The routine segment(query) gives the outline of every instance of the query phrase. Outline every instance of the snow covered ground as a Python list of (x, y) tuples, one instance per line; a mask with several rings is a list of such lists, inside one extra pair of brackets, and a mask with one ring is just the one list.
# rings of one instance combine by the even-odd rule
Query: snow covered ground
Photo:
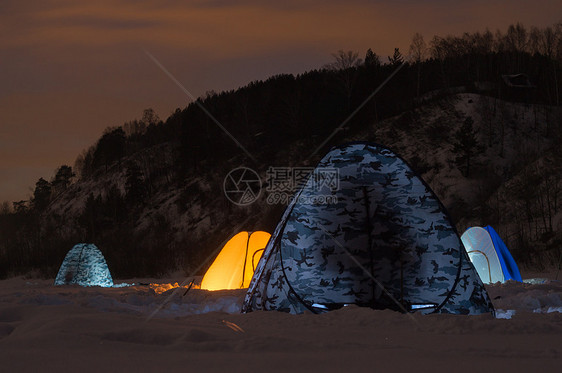
[[(406, 315), (392, 311), (379, 311), (351, 306), (322, 315), (290, 315), (278, 312), (256, 312), (245, 315), (238, 314), (245, 290), (210, 292), (194, 288), (184, 296), (185, 288), (174, 288), (159, 294), (154, 286), (138, 285), (115, 288), (84, 288), (76, 286), (53, 287), (51, 280), (15, 278), (0, 282), (0, 371), (10, 372), (23, 371), (104, 371), (202, 371), (225, 372), (280, 371), (417, 371), (522, 371), (559, 371), (562, 364), (562, 282), (554, 280), (555, 273), (527, 274), (524, 278), (542, 278), (535, 283), (511, 283), (486, 286), (498, 311), (498, 316)], [(138, 279), (125, 282), (169, 284), (182, 278), (156, 280)]]

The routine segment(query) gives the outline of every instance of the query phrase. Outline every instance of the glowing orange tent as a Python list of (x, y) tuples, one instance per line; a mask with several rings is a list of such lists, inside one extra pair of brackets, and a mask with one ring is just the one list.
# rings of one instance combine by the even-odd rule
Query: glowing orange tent
[(232, 237), (225, 245), (217, 257), (204, 276), (201, 283), (201, 289), (210, 290), (233, 289), (248, 288), (256, 267), (270, 238), (270, 234), (262, 231), (250, 232), (243, 231)]

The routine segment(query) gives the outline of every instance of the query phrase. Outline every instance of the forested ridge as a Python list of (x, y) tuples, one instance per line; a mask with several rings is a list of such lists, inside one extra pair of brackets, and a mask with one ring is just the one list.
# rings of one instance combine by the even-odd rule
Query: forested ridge
[[(416, 33), (407, 52), (396, 49), (392, 56), (379, 56), (371, 48), (364, 54), (344, 50), (334, 53), (332, 63), (298, 75), (282, 74), (229, 91), (208, 93), (163, 120), (151, 109), (145, 110), (140, 118), (106, 129), (98, 141), (78, 156), (74, 165), (61, 165), (50, 178), (39, 178), (29, 200), (3, 202), (0, 208), (0, 278), (35, 271), (44, 276), (54, 276), (67, 251), (77, 242), (93, 242), (102, 250), (115, 277), (156, 276), (175, 269), (193, 270), (245, 220), (245, 230), (265, 230), (272, 232), (285, 206), (268, 204), (264, 195), (254, 204), (240, 207), (229, 202), (222, 191), (224, 176), (235, 167), (246, 166), (264, 176), (270, 166), (313, 166), (330, 147), (347, 140), (371, 140), (397, 150), (432, 187), (445, 204), (460, 231), (471, 224), (496, 224), (502, 228), (517, 260), (532, 266), (556, 265), (562, 245), (562, 119), (560, 103), (562, 92), (562, 23), (544, 29), (514, 24), (505, 31), (468, 33), (458, 36), (435, 37), (427, 41)], [(316, 154), (311, 154), (398, 68), (396, 75), (346, 123), (341, 130)], [(241, 148), (201, 109), (202, 105), (245, 149)]]

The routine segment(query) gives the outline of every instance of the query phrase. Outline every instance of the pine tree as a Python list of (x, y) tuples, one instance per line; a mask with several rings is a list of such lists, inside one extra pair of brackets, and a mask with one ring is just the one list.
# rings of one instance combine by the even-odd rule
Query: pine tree
[(43, 211), (48, 205), (50, 201), (51, 195), (51, 184), (41, 177), (37, 182), (35, 187), (33, 199), (33, 208), (39, 211)]
[(480, 151), (480, 147), (477, 138), (477, 134), (473, 127), (473, 121), (472, 117), (468, 116), (459, 130), (456, 131), (454, 135), (453, 152), (456, 155), (455, 162), (459, 169), (465, 168), (465, 177), (470, 177), (470, 169), (471, 163), (477, 156)]
[(377, 67), (381, 65), (380, 59), (378, 55), (377, 54), (373, 52), (371, 48), (369, 48), (366, 53), (364, 61), (365, 66), (370, 67)]
[(132, 162), (127, 165), (126, 181), (125, 188), (126, 196), (125, 196), (127, 203), (131, 206), (133, 206), (141, 204), (146, 196), (146, 187), (144, 182), (143, 175), (139, 167), (136, 163)]
[(70, 185), (72, 178), (76, 176), (71, 167), (66, 165), (62, 165), (57, 171), (54, 179), (52, 183), (53, 188), (58, 192), (63, 191)]
[(84, 229), (87, 235), (87, 239), (92, 240), (96, 238), (96, 234), (98, 230), (98, 221), (99, 219), (102, 201), (101, 200), (101, 196), (94, 197), (93, 193), (90, 193), (87, 199), (81, 215), (79, 218), (79, 222)]
[(110, 128), (106, 129), (105, 134), (101, 137), (96, 146), (93, 156), (93, 166), (96, 167), (105, 166), (105, 170), (107, 171), (109, 164), (115, 161), (119, 161), (125, 154), (126, 136), (122, 128), (118, 127), (119, 128)]
[(143, 111), (143, 114), (141, 122), (146, 127), (153, 126), (159, 123), (160, 122), (160, 118), (152, 108), (148, 108)]
[(392, 57), (389, 56), (388, 59), (391, 65), (398, 65), (403, 63), (404, 62), (404, 58), (399, 50), (399, 48), (395, 48), (394, 53)]

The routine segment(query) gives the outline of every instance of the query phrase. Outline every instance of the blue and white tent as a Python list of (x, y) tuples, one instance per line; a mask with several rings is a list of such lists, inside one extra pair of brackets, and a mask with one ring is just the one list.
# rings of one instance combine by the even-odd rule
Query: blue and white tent
[(505, 244), (494, 229), (490, 226), (485, 227), (472, 227), (466, 230), (461, 239), (473, 264), (477, 271), (482, 281), (487, 284), (512, 280), (523, 282), (517, 265)]
[(295, 195), (269, 241), (254, 274), (243, 305), (243, 312), (258, 310), (276, 310), (294, 313), (312, 312), (318, 313), (352, 304), (380, 309), (389, 308), (409, 312), (432, 313), (477, 314), (492, 312), (493, 307), (482, 283), (469, 259), (457, 233), (442, 205), (426, 183), (395, 153), (379, 145), (367, 143), (353, 143), (334, 148), (322, 159), (305, 184)]
[(109, 287), (113, 286), (113, 280), (104, 257), (98, 248), (92, 244), (81, 243), (74, 246), (67, 254), (60, 268), (53, 285), (76, 284), (83, 286), (92, 286)]

